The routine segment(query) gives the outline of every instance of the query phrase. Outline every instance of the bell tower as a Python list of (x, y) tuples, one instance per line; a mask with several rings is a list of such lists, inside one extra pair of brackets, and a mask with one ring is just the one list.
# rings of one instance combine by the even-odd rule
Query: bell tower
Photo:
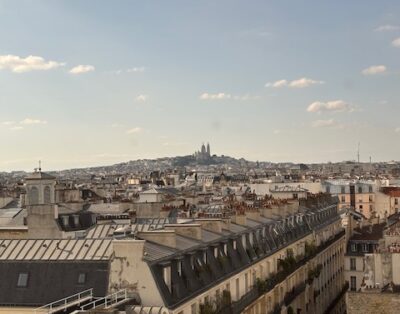
[(41, 167), (39, 162), (39, 167), (31, 174), (25, 178), (25, 186), (26, 190), (25, 203), (27, 210), (27, 215), (28, 237), (33, 239), (40, 238), (62, 238), (62, 233), (58, 226), (56, 221), (58, 218), (58, 207), (55, 201), (55, 196), (56, 178), (46, 173), (42, 172)]
[(39, 161), (39, 166), (32, 174), (25, 178), (26, 196), (25, 205), (47, 205), (55, 203), (55, 194), (56, 178), (52, 176), (41, 171), (40, 163)]

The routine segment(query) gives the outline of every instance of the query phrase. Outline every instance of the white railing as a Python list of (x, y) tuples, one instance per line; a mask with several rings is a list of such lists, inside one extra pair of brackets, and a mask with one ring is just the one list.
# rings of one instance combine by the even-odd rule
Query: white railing
[(38, 308), (34, 309), (34, 314), (45, 313), (49, 314), (66, 309), (71, 306), (76, 304), (80, 305), (80, 303), (88, 300), (93, 298), (93, 288), (86, 290), (73, 295), (67, 297), (48, 304)]
[(127, 291), (128, 290), (124, 289), (118, 291), (103, 298), (98, 299), (82, 306), (79, 308), (82, 310), (86, 310), (93, 309), (97, 307), (101, 306), (105, 309), (109, 308), (112, 306), (124, 301), (128, 299), (127, 295)]

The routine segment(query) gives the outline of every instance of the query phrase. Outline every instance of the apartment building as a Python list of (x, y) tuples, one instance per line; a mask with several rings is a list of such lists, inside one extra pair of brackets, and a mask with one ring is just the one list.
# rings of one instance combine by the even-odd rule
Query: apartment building
[(28, 224), (23, 232), (0, 240), (0, 272), (5, 280), (0, 280), (0, 313), (25, 312), (47, 313), (49, 307), (62, 306), (64, 312), (85, 313), (89, 308), (116, 309), (130, 313), (194, 314), (213, 313), (339, 313), (345, 313), (344, 294), (347, 290), (344, 274), (345, 235), (337, 209), (337, 199), (326, 194), (310, 195), (305, 199), (297, 200), (299, 206), (293, 207), (290, 213), (286, 207), (284, 216), (279, 216), (279, 209), (273, 208), (267, 203), (258, 202), (259, 206), (246, 206), (242, 204), (239, 211), (234, 206), (217, 218), (157, 219), (144, 219), (133, 222), (119, 217), (106, 221), (100, 220), (86, 228), (65, 230), (63, 219), (57, 216), (57, 207), (48, 196), (47, 187), (52, 191), (53, 179), (43, 175), (36, 175), (35, 180), (29, 181), (29, 191), (36, 187), (37, 193), (28, 193), (27, 199), (28, 222), (37, 221), (38, 227)]
[(375, 182), (365, 181), (367, 182), (353, 181), (336, 180), (332, 181), (325, 181), (325, 191), (330, 194), (338, 197), (339, 201), (339, 210), (344, 209), (353, 209), (365, 216), (366, 218), (370, 218), (376, 214), (375, 197), (375, 193), (377, 189)]

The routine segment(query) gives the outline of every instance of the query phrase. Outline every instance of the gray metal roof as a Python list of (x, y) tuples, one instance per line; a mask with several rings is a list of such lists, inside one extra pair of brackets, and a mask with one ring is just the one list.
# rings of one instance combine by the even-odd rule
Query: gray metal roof
[(157, 244), (152, 242), (146, 241), (144, 247), (144, 259), (151, 261), (157, 260), (175, 254), (178, 250), (171, 248)]
[(8, 261), (12, 260), (23, 261), (36, 261), (51, 260), (55, 261), (78, 260), (109, 260), (112, 250), (111, 239), (100, 239), (96, 240), (88, 239), (55, 239), (41, 240), (35, 239), (27, 240), (0, 240), (0, 261)]

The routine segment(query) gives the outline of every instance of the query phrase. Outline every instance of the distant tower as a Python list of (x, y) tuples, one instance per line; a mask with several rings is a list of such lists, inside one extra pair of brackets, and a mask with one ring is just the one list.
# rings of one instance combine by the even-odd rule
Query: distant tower
[(201, 153), (204, 154), (206, 153), (206, 149), (204, 143), (203, 143), (201, 147)]
[(211, 156), (210, 149), (210, 145), (211, 144), (207, 143), (207, 155), (210, 156)]

